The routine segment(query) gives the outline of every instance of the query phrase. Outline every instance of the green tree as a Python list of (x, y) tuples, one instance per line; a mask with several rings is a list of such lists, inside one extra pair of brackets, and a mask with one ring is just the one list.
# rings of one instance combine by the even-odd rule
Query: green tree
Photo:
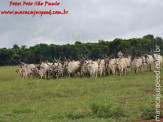
[(14, 43), (13, 48), (15, 52), (16, 54), (17, 52), (19, 48), (19, 47), (16, 43), (15, 45)]

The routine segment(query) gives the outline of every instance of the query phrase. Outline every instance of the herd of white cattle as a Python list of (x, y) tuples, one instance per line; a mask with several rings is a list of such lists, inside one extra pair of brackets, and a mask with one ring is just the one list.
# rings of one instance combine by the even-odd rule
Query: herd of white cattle
[(151, 71), (152, 66), (151, 68), (152, 63), (156, 63), (159, 62), (160, 64), (160, 68), (162, 68), (162, 62), (163, 64), (162, 56), (157, 54), (149, 55), (146, 54), (140, 57), (135, 57), (129, 56), (118, 58), (110, 59), (112, 58), (107, 57), (103, 59), (99, 59), (95, 61), (84, 58), (78, 61), (71, 61), (68, 59), (64, 58), (64, 61), (61, 62), (60, 60), (54, 61), (53, 63), (47, 62), (49, 61), (42, 62), (39, 64), (29, 64), (22, 62), (20, 62), (20, 69), (16, 70), (16, 72), (20, 75), (22, 79), (27, 78), (27, 79), (31, 77), (36, 78), (43, 78), (47, 79), (51, 78), (70, 77), (79, 76), (98, 77), (98, 76), (103, 77), (104, 75), (104, 77), (110, 74), (113, 75), (125, 75), (129, 72), (131, 72), (133, 68), (135, 73), (139, 72), (138, 71), (142, 73), (144, 70)]

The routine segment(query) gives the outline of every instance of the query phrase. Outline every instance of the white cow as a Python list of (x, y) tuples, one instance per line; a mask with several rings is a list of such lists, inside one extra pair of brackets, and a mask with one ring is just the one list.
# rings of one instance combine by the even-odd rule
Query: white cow
[(88, 72), (90, 76), (91, 77), (95, 77), (96, 76), (97, 78), (98, 74), (98, 63), (94, 61), (90, 60), (87, 62), (87, 66)]
[(47, 77), (48, 79), (48, 71), (50, 67), (47, 63), (42, 62), (40, 66), (39, 74), (42, 79), (44, 75), (46, 79)]
[(120, 74), (120, 77), (122, 75), (126, 75), (127, 69), (127, 67), (129, 64), (128, 58), (119, 58), (119, 60), (118, 58), (116, 62), (118, 70)]
[(109, 63), (109, 67), (113, 75), (116, 75), (117, 73), (117, 67), (116, 63), (117, 59), (111, 59)]
[(23, 69), (27, 70), (27, 72), (32, 74), (32, 70), (36, 68), (38, 68), (33, 64), (27, 64), (23, 62), (21, 62), (20, 67)]
[(69, 77), (72, 76), (76, 75), (80, 70), (80, 62), (78, 61), (70, 61), (67, 65), (67, 67), (66, 67)]
[(153, 61), (153, 57), (150, 55), (144, 55), (143, 58), (143, 65), (146, 66), (147, 66), (147, 71), (150, 70), (148, 71), (153, 71), (151, 69)]
[(127, 61), (127, 67), (128, 71), (131, 71), (132, 67), (131, 68), (132, 65), (131, 60), (131, 56), (128, 56), (123, 58)]
[(63, 77), (64, 72), (64, 68), (61, 63), (54, 63), (54, 68), (57, 73), (58, 73), (59, 77)]
[(86, 75), (87, 77), (88, 73), (88, 69), (87, 67), (88, 61), (86, 60), (84, 60), (83, 64), (82, 62), (81, 71), (82, 75)]
[(47, 65), (52, 66), (53, 64), (54, 63), (47, 62), (46, 61)]
[(30, 74), (26, 68), (21, 68), (23, 69), (19, 69), (15, 71), (20, 75), (22, 79), (27, 78), (28, 79)]
[(105, 67), (106, 65), (105, 64), (105, 60), (103, 59), (99, 61), (98, 64), (98, 68), (100, 77), (107, 75), (104, 73), (106, 73), (105, 69), (106, 71)]
[(143, 61), (142, 57), (135, 57), (132, 63), (132, 64), (134, 68), (135, 74), (137, 73), (137, 69), (139, 69), (142, 74), (143, 66)]

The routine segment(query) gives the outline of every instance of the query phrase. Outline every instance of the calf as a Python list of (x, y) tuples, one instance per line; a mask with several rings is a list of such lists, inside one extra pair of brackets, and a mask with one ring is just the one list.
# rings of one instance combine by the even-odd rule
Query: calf
[(21, 69), (16, 70), (16, 72), (20, 75), (22, 79), (27, 78), (28, 79), (30, 74), (29, 74), (28, 70), (27, 70), (23, 68)]

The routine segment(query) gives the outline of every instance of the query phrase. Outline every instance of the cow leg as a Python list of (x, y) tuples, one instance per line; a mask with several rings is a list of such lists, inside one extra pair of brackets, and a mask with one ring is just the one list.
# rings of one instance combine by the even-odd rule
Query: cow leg
[(104, 69), (104, 78), (106, 75), (106, 73)]
[(27, 79), (31, 78), (30, 77), (29, 73), (28, 75), (27, 73)]
[(121, 77), (123, 74), (123, 69), (121, 69)]
[(120, 69), (119, 72), (120, 77), (122, 72)]
[(96, 79), (98, 75), (98, 72), (96, 72)]
[(130, 72), (132, 72), (132, 66), (129, 71)]
[(115, 73), (114, 70), (112, 68), (112, 74), (114, 77)]
[(147, 72), (149, 69), (149, 65), (147, 65)]
[(72, 72), (71, 77), (75, 77), (75, 73), (73, 73)]
[(126, 69), (124, 67), (123, 74), (124, 75), (126, 76)]
[(125, 75), (127, 75), (127, 71), (128, 72), (126, 68), (125, 70)]
[(113, 74), (112, 70), (110, 68), (110, 74)]
[(92, 75), (90, 74), (92, 73), (89, 73), (89, 77), (90, 79)]
[(137, 74), (136, 70), (136, 66), (134, 69), (135, 73), (136, 74)]
[(24, 81), (25, 75), (24, 73), (22, 78)]
[(46, 71), (45, 78), (45, 79), (49, 79), (48, 78), (49, 73), (47, 72)]
[(56, 78), (56, 74), (54, 72), (53, 75), (53, 79)]
[(116, 70), (117, 71), (115, 67), (113, 67), (113, 74), (117, 75), (116, 74)]
[(152, 71), (151, 67), (151, 63), (150, 66), (150, 73)]
[(91, 75), (92, 79), (94, 75), (92, 71)]
[(106, 76), (110, 75), (109, 74), (107, 69), (106, 72)]
[(117, 75), (117, 72), (115, 68), (114, 71), (114, 75)]
[(122, 68), (121, 71), (121, 75), (124, 75), (124, 68)]
[(140, 68), (140, 72), (142, 73), (142, 65)]

